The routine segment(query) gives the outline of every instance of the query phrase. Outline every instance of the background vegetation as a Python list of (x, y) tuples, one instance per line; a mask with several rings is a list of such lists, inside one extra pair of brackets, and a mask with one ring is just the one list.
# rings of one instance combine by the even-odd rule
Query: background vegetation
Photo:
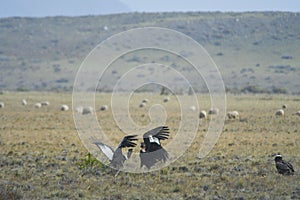
[[(134, 28), (151, 26), (168, 28), (176, 30), (188, 35), (203, 45), (219, 67), (226, 85), (227, 90), (233, 93), (247, 92), (254, 93), (299, 93), (300, 59), (300, 39), (299, 35), (300, 29), (300, 14), (283, 12), (251, 12), (241, 13), (197, 12), (175, 13), (133, 13), (97, 16), (67, 17), (23, 18), (17, 17), (0, 19), (0, 81), (0, 90), (9, 90), (26, 91), (30, 90), (67, 91), (71, 90), (77, 70), (85, 57), (95, 46), (105, 39), (117, 33)], [(133, 62), (137, 64), (144, 63), (150, 56), (141, 55), (142, 59), (135, 57), (129, 58), (119, 63), (121, 68)], [(114, 79), (119, 76), (118, 71), (114, 71), (108, 79)], [(112, 87), (108, 84), (102, 91), (109, 91)], [(167, 63), (165, 58), (161, 58), (161, 63)], [(203, 92), (202, 88), (198, 89)]]

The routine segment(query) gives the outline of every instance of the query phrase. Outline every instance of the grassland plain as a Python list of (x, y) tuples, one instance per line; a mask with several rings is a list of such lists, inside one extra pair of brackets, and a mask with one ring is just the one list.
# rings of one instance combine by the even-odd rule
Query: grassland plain
[[(240, 120), (226, 120), (222, 133), (216, 145), (207, 157), (201, 159), (196, 158), (211, 119), (199, 121), (199, 128), (191, 146), (178, 160), (163, 169), (149, 173), (137, 174), (121, 172), (115, 179), (115, 171), (98, 162), (89, 155), (79, 138), (75, 127), (71, 110), (64, 112), (59, 110), (61, 104), (66, 104), (71, 107), (72, 99), (70, 93), (12, 93), (6, 92), (0, 96), (0, 100), (5, 102), (5, 107), (0, 109), (0, 199), (300, 199), (300, 178), (299, 174), (300, 158), (300, 117), (294, 114), (300, 107), (300, 96), (266, 95), (227, 95), (227, 110), (236, 110), (240, 112)], [(134, 95), (130, 101), (130, 113), (133, 120), (138, 124), (144, 125), (150, 122), (148, 115), (149, 108), (152, 104), (161, 103), (168, 114), (167, 123), (174, 135), (178, 129), (179, 120), (176, 98), (172, 96), (169, 102), (162, 103), (163, 96), (145, 93)], [(107, 135), (116, 143), (120, 140), (121, 131), (114, 122), (111, 111), (100, 112), (96, 109), (99, 123)], [(276, 153), (281, 153), (285, 159), (292, 163), (296, 171), (294, 176), (282, 176), (277, 174), (273, 159)], [(110, 94), (98, 94), (96, 98), (96, 108), (103, 104), (110, 104)], [(210, 100), (208, 95), (198, 95), (200, 108), (206, 110), (210, 109)], [(274, 113), (283, 104), (287, 104), (286, 117), (275, 117)], [(38, 109), (34, 108), (34, 103), (46, 100), (50, 102), (49, 106)], [(145, 108), (138, 108), (138, 103), (146, 96), (150, 100)], [(190, 111), (191, 120), (197, 118), (199, 113)], [(21, 103), (22, 98), (26, 98), (29, 104), (24, 107)], [(185, 96), (187, 103), (190, 96)]]

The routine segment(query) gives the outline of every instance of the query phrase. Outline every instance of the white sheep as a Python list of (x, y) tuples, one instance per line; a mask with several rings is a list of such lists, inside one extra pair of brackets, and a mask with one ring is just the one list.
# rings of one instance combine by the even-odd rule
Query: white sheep
[(0, 102), (0, 108), (4, 108), (5, 104), (4, 106), (4, 102)]
[(49, 106), (51, 104), (47, 101), (45, 101), (40, 103), (42, 104), (40, 105), (45, 106)]
[(103, 105), (100, 107), (100, 111), (103, 111), (108, 110), (108, 105)]
[(144, 100), (143, 98), (142, 103), (148, 103), (149, 101), (147, 98), (145, 99)]
[(201, 110), (203, 111), (200, 111), (199, 116), (200, 119), (206, 119), (207, 117), (207, 112), (205, 110)]
[(192, 112), (196, 111), (196, 106), (190, 106), (189, 110), (190, 108), (190, 111), (194, 111)]
[(26, 100), (27, 99), (22, 99), (21, 103), (24, 107), (25, 106), (28, 104)]
[(229, 119), (238, 119), (239, 118), (239, 114), (238, 111), (231, 111), (227, 113), (228, 120)]
[(138, 106), (141, 108), (145, 107), (146, 105), (146, 103), (142, 103)]
[(62, 105), (60, 109), (62, 111), (68, 111), (69, 109), (70, 108), (66, 105)]
[(41, 103), (37, 103), (33, 106), (36, 108), (41, 108), (42, 107)]
[(215, 115), (219, 114), (219, 109), (217, 108), (211, 108), (208, 113), (208, 114), (213, 115)]
[(84, 107), (82, 111), (83, 116), (84, 115), (91, 114), (93, 110), (94, 109), (90, 106), (88, 107)]
[(78, 113), (82, 114), (83, 108), (82, 106), (79, 106), (75, 108), (75, 111)]
[(298, 111), (297, 110), (296, 115), (300, 116), (300, 111)]
[(282, 109), (287, 109), (287, 105), (285, 104), (283, 104), (282, 107)]
[(280, 109), (275, 112), (275, 116), (284, 116), (284, 110), (282, 109)]
[(165, 97), (167, 98), (164, 98), (163, 102), (168, 102), (170, 99), (170, 97)]

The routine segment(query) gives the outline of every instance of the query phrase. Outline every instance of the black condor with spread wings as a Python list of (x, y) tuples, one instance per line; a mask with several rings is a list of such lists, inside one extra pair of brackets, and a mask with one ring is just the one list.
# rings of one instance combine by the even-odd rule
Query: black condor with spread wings
[(141, 167), (145, 166), (148, 170), (158, 162), (163, 161), (161, 162), (166, 162), (168, 158), (168, 153), (161, 145), (160, 141), (168, 139), (169, 135), (169, 128), (166, 126), (162, 126), (155, 128), (147, 132), (143, 135), (143, 141), (145, 141), (141, 143), (140, 158), (141, 163)]
[(110, 166), (116, 169), (119, 169), (123, 167), (125, 161), (130, 158), (130, 157), (132, 153), (132, 148), (128, 149), (127, 155), (123, 155), (122, 150), (123, 148), (130, 147), (135, 147), (136, 145), (137, 144), (133, 142), (139, 140), (136, 138), (134, 138), (138, 135), (128, 135), (127, 137), (126, 135), (117, 147), (116, 150), (109, 146), (100, 142), (95, 142), (94, 144), (98, 146), (98, 147), (107, 157), (110, 161)]

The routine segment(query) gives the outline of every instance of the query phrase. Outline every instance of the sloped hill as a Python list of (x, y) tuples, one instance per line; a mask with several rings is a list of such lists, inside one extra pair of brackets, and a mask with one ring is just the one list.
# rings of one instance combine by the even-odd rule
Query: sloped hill
[[(30, 18), (0, 18), (0, 66), (1, 70), (0, 77), (0, 89), (5, 90), (71, 90), (77, 70), (85, 57), (95, 46), (105, 39), (117, 33), (134, 28), (151, 26), (168, 28), (176, 30), (188, 35), (203, 45), (219, 67), (228, 90), (235, 92), (245, 91), (252, 92), (261, 92), (300, 93), (300, 79), (300, 35), (299, 13), (273, 12), (226, 13), (215, 12), (207, 13), (199, 12), (173, 13), (134, 13), (98, 16)], [(137, 64), (144, 61), (138, 60)]]

